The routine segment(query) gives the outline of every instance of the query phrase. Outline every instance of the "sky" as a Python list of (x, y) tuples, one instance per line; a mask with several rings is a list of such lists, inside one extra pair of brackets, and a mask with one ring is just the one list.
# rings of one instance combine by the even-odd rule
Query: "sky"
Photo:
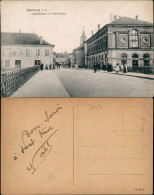
[[(91, 37), (91, 31), (97, 32), (98, 24), (102, 27), (106, 24), (111, 22), (111, 16), (117, 15), (122, 17), (123, 16), (134, 18), (138, 14), (139, 19), (153, 23), (153, 5), (152, 1), (138, 1), (140, 0), (133, 1), (129, 0), (125, 1), (120, 0), (118, 1), (106, 1), (102, 0), (98, 1), (94, 0), (87, 1), (70, 0), (72, 1), (60, 1), (58, 0), (54, 1), (1, 1), (1, 32), (19, 32), (20, 28), (22, 33), (35, 33), (43, 37), (43, 39), (50, 43), (55, 45), (54, 50), (56, 52), (62, 52), (66, 51), (70, 53), (72, 50), (80, 45), (80, 37), (84, 28), (87, 38)], [(46, 15), (37, 15), (41, 13), (46, 13)]]

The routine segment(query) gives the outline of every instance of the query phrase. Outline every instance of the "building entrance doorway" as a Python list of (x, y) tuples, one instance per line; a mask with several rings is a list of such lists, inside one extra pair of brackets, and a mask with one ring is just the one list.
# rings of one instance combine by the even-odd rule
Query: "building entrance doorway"
[(21, 60), (15, 60), (15, 69), (18, 70), (16, 71), (21, 70)]
[(145, 54), (143, 55), (144, 61), (144, 66), (150, 66), (150, 58), (149, 54)]
[(127, 64), (127, 56), (124, 52), (122, 55), (121, 53), (121, 64), (123, 65)]
[(41, 65), (41, 60), (35, 60), (34, 63), (36, 65)]
[(133, 67), (137, 67), (138, 65), (138, 55), (137, 54), (133, 54), (132, 57), (132, 65)]

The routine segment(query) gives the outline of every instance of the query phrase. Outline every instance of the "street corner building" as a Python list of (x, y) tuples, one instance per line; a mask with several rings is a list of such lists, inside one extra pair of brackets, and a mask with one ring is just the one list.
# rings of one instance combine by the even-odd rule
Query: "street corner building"
[(45, 67), (52, 68), (53, 66), (53, 51), (54, 45), (51, 44), (47, 42), (41, 37), (34, 33), (21, 33), (20, 29), (18, 33), (2, 32), (1, 35), (1, 52), (2, 50), (1, 59), (1, 69), (2, 73), (14, 71), (16, 71), (27, 68), (32, 67), (43, 64), (45, 69)]
[(83, 28), (82, 36), (81, 34), (80, 41), (80, 46), (74, 49), (71, 55), (71, 61), (72, 67), (84, 68), (86, 64), (86, 58), (85, 56), (87, 52), (86, 51), (86, 40), (87, 40), (84, 29)]
[(88, 68), (93, 68), (95, 62), (97, 61), (102, 69), (106, 69), (108, 65), (112, 65), (113, 69), (115, 69), (116, 64), (121, 65), (127, 65), (128, 71), (132, 71), (136, 70), (138, 73), (142, 69), (148, 68), (146, 69), (151, 72), (146, 72), (154, 74), (154, 57), (153, 48), (154, 50), (153, 27), (154, 27), (152, 23), (146, 22), (138, 19), (138, 15), (134, 18), (114, 16), (114, 21), (100, 28), (100, 25), (98, 25), (98, 30), (94, 35), (92, 30), (92, 36), (86, 41), (87, 47), (86, 61)]

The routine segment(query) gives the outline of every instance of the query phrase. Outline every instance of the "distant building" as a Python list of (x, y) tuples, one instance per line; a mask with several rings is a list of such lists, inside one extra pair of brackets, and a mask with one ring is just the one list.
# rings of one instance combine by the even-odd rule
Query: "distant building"
[(71, 60), (71, 66), (73, 67), (77, 66), (77, 67), (81, 68), (85, 67), (85, 58), (86, 60), (85, 55), (85, 49), (86, 45), (85, 41), (87, 40), (84, 30), (84, 28), (81, 36), (80, 39), (80, 46), (74, 49), (72, 53)]
[(36, 65), (40, 65), (42, 63), (44, 64), (44, 68), (47, 66), (51, 65), (52, 68), (53, 66), (53, 51), (54, 45), (51, 44), (47, 42), (40, 37), (36, 34), (32, 33), (21, 33), (19, 30), (19, 33), (12, 33), (2, 32), (1, 35), (1, 47), (2, 51), (1, 60), (1, 68), (2, 72), (7, 72), (15, 70), (19, 70), (24, 68), (31, 67)]
[(58, 53), (54, 52), (54, 59), (59, 63), (66, 63), (68, 59), (69, 54), (65, 51), (65, 52)]
[(86, 62), (89, 68), (93, 68), (94, 62), (98, 60), (100, 67), (109, 65), (108, 63), (113, 65), (114, 68), (118, 64), (127, 64), (128, 67), (135, 67), (154, 66), (154, 55), (153, 51), (154, 47), (153, 38), (153, 24), (148, 22), (142, 21), (138, 19), (137, 15), (135, 19), (127, 17), (120, 17), (114, 16), (114, 21), (100, 28), (100, 25), (98, 25), (98, 31), (94, 34), (86, 41), (87, 45), (87, 57), (86, 55), (87, 62)]
[(58, 63), (63, 64), (67, 62), (68, 58), (64, 57), (59, 58), (61, 57), (55, 59)]

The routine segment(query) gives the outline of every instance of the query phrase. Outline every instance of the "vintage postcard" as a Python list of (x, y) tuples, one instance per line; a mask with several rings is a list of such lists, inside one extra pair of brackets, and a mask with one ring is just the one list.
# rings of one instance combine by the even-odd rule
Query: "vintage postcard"
[(79, 98), (59, 98), (55, 99), (51, 98), (2, 98), (2, 146), (1, 162), (2, 178), (1, 184), (2, 190), (2, 194), (12, 195), (13, 194), (27, 195), (34, 194), (147, 194), (152, 194), (153, 188), (153, 160), (152, 156), (153, 152), (153, 119), (152, 98), (117, 98), (113, 99), (101, 98), (96, 99), (94, 98), (83, 99)]
[(154, 97), (154, 55), (153, 51), (154, 47), (153, 28), (153, 1), (142, 1), (103, 1), (88, 0), (84, 1), (24, 1), (5, 1), (1, 0), (1, 52), (1, 96), (4, 97)]

